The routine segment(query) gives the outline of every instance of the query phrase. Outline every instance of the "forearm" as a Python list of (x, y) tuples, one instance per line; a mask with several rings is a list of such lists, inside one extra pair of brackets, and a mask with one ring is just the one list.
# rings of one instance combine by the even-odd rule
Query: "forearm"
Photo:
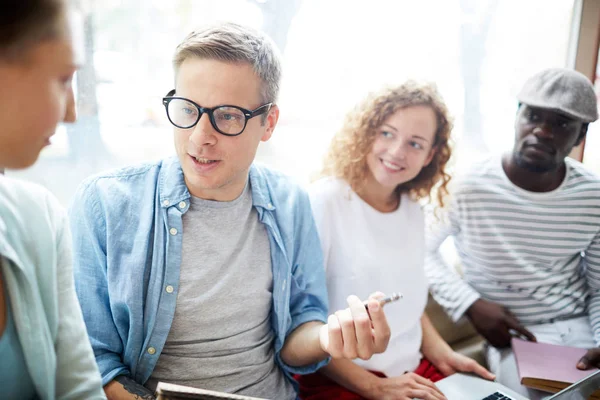
[(455, 322), (461, 318), (470, 305), (479, 298), (479, 294), (458, 274), (454, 265), (450, 265), (448, 261), (442, 254), (443, 243), (450, 237), (460, 241), (460, 225), (461, 217), (457, 214), (458, 207), (456, 203), (460, 200), (456, 197), (442, 216), (438, 218), (432, 214), (428, 216), (428, 228), (426, 232), (426, 244), (425, 267), (430, 291), (435, 299), (451, 318)]
[(421, 351), (426, 359), (435, 364), (445, 355), (452, 351), (451, 347), (443, 339), (435, 328), (426, 314), (421, 317), (422, 335), (422, 340)]
[(448, 265), (440, 253), (440, 249), (436, 249), (427, 253), (425, 261), (425, 267), (429, 284), (429, 288), (431, 293), (434, 298), (446, 312), (454, 322), (458, 321), (475, 301), (480, 298), (480, 295), (458, 275), (453, 267)]
[(300, 367), (316, 363), (325, 359), (330, 355), (321, 348), (319, 337), (320, 329), (324, 324), (318, 321), (311, 321), (298, 326), (287, 338), (280, 355), (282, 360), (288, 365), (292, 367)]
[(108, 400), (151, 400), (155, 399), (153, 392), (129, 378), (123, 375), (120, 375), (103, 387)]
[(588, 307), (589, 317), (595, 341), (597, 346), (600, 347), (600, 232), (599, 232), (586, 251), (586, 269), (587, 283), (589, 290), (589, 298)]
[(318, 371), (338, 384), (359, 395), (366, 398), (372, 398), (374, 388), (378, 379), (380, 378), (349, 360), (345, 359), (334, 359), (326, 366)]

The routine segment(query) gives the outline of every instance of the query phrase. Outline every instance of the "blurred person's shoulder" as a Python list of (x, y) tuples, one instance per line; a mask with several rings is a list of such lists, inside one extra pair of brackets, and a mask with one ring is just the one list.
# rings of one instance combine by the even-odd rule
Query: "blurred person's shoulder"
[(22, 232), (29, 236), (27, 232), (33, 229), (38, 233), (46, 226), (53, 230), (59, 227), (65, 216), (65, 211), (53, 194), (46, 188), (38, 184), (8, 177), (0, 174), (0, 203), (3, 205), (0, 208), (0, 219), (1, 229), (6, 231), (8, 234)]
[(41, 185), (35, 183), (0, 175), (0, 197), (2, 200), (2, 206), (0, 209), (5, 210), (10, 206), (14, 206), (22, 209), (29, 210), (36, 208), (47, 210), (51, 209), (62, 210), (62, 206), (50, 191)]

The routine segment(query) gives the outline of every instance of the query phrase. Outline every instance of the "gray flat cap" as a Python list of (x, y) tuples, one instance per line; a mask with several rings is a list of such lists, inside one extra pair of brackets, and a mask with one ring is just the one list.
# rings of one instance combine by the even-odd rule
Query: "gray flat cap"
[(534, 75), (526, 81), (517, 98), (522, 103), (530, 106), (548, 109), (561, 113), (583, 122), (592, 122), (598, 119), (597, 101), (593, 85), (586, 76), (574, 70), (563, 68), (550, 68), (542, 71)]

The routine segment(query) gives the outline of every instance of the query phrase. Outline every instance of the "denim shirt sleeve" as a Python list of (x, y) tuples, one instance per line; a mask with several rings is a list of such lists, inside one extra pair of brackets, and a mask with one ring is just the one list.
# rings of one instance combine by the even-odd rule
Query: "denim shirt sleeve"
[(105, 221), (96, 185), (97, 180), (91, 180), (81, 185), (74, 197), (69, 212), (73, 242), (75, 284), (78, 297), (94, 354), (102, 379), (103, 386), (110, 382), (118, 375), (129, 375), (129, 370), (122, 362), (123, 344), (112, 316), (109, 304), (109, 294), (108, 289), (106, 247), (107, 234)]
[[(286, 337), (302, 324), (312, 321), (318, 321), (326, 323), (328, 312), (328, 301), (321, 245), (312, 213), (308, 196), (304, 191), (300, 191), (294, 214), (294, 223), (295, 228), (293, 241), (292, 274), (290, 286), (290, 294), (289, 307), (291, 323), (286, 333)], [(292, 374), (307, 374), (312, 373), (329, 363), (329, 357), (317, 363), (301, 367), (293, 367), (286, 364), (280, 358), (280, 354), (276, 354), (285, 371)]]

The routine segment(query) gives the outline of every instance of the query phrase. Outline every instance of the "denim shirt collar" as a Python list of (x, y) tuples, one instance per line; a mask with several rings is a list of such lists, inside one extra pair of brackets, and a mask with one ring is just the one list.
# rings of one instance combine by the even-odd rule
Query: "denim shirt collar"
[[(176, 156), (163, 160), (163, 165), (159, 174), (158, 181), (160, 201), (161, 208), (167, 208), (182, 201), (189, 199), (191, 195), (186, 185), (182, 168), (178, 158)], [(275, 210), (267, 180), (262, 171), (253, 164), (252, 164), (249, 171), (249, 177), (251, 186), (253, 206), (271, 211)]]

